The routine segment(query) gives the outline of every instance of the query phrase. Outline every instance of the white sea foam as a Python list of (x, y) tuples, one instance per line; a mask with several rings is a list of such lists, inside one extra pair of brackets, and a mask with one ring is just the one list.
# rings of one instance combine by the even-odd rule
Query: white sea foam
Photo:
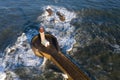
[[(19, 76), (16, 74), (15, 73), (13, 70), (21, 66), (28, 67), (33, 67), (37, 68), (41, 65), (43, 60), (41, 59), (43, 58), (37, 58), (39, 57), (35, 56), (30, 46), (30, 42), (33, 36), (37, 34), (38, 34), (38, 30), (34, 29), (30, 29), (26, 32), (28, 33), (22, 33), (21, 36), (18, 37), (15, 43), (11, 46), (9, 46), (5, 49), (4, 56), (3, 58), (0, 58), (0, 80), (5, 80), (6, 76), (8, 78), (7, 72), (8, 74), (8, 71), (11, 76), (12, 76), (12, 80), (19, 80)], [(57, 10), (61, 12), (65, 15), (66, 21), (63, 22), (59, 20), (57, 16), (55, 15), (57, 14), (54, 14), (50, 17), (47, 16), (45, 12), (45, 14), (43, 13), (38, 19), (38, 21), (41, 17), (43, 20), (44, 21), (40, 24), (43, 25), (45, 28), (46, 32), (50, 32), (53, 35), (57, 37), (60, 47), (65, 51), (72, 49), (72, 47), (75, 42), (74, 35), (73, 37), (74, 33), (74, 28), (75, 30), (74, 26), (71, 26), (70, 23), (71, 20), (76, 17), (76, 14), (73, 12), (71, 12), (66, 9), (62, 7), (50, 6), (53, 10), (55, 13)], [(49, 21), (53, 18), (54, 18), (58, 19), (58, 22), (56, 23), (52, 23)], [(44, 11), (47, 6), (46, 6), (42, 8)], [(46, 17), (47, 18), (42, 18), (42, 17)]]
[[(53, 12), (52, 16), (48, 16), (47, 11), (46, 13), (45, 9), (49, 7), (48, 6), (47, 6), (43, 7), (43, 9), (45, 12), (40, 16), (38, 18), (39, 21), (42, 21), (41, 25), (44, 26), (46, 31), (51, 33), (52, 35), (56, 36), (59, 44), (62, 49), (66, 51), (67, 49), (68, 51), (71, 50), (72, 47), (75, 42), (74, 35), (73, 37), (74, 33), (74, 29), (75, 30), (74, 26), (70, 25), (70, 21), (75, 18), (76, 18), (76, 14), (73, 12), (67, 10), (66, 8), (53, 6), (49, 6), (52, 10)], [(58, 11), (63, 14), (64, 14), (65, 18), (65, 21), (60, 21), (57, 15), (56, 14), (57, 10)], [(58, 21), (56, 22), (52, 22), (50, 21), (54, 19)]]
[(6, 73), (2, 72), (0, 72), (0, 80), (5, 80), (6, 77)]
[[(32, 34), (32, 35), (31, 35), (29, 33), (26, 35), (25, 33), (21, 33), (23, 34), (19, 37), (18, 38), (14, 45), (6, 48), (5, 51), (4, 55), (5, 53), (5, 55), (3, 59), (1, 60), (0, 61), (1, 61), (0, 64), (1, 64), (0, 67), (0, 74), (3, 74), (0, 76), (1, 78), (0, 80), (4, 80), (4, 79), (6, 76), (6, 72), (7, 72), (9, 71), (12, 76), (13, 78), (14, 76), (14, 80), (16, 80), (15, 77), (16, 79), (15, 75), (16, 76), (14, 72), (12, 72), (12, 70), (17, 68), (18, 67), (22, 66), (27, 67), (37, 67), (41, 65), (42, 63), (42, 59), (37, 57), (38, 56), (35, 56), (30, 46), (29, 40), (27, 40), (31, 38), (30, 37), (32, 38), (34, 36), (31, 36), (34, 34), (36, 33), (31, 33)], [(33, 32), (35, 30), (31, 31)], [(27, 36), (28, 34), (30, 36)]]
[(112, 45), (113, 48), (114, 46), (114, 53), (119, 54), (120, 54), (120, 46), (116, 44)]

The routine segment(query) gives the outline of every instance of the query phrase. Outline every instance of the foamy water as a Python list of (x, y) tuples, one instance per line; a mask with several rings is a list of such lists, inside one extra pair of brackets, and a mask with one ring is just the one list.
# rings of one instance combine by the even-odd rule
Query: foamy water
[[(22, 33), (17, 39), (17, 40), (14, 44), (9, 46), (5, 49), (3, 58), (0, 58), (0, 80), (4, 80), (5, 78), (9, 76), (8, 74), (7, 76), (8, 71), (9, 73), (12, 77), (13, 80), (20, 80), (18, 75), (16, 74), (14, 73), (16, 72), (12, 71), (18, 67), (24, 66), (25, 67), (33, 67), (37, 69), (38, 70), (40, 70), (40, 67), (42, 63), (43, 59), (44, 58), (40, 58), (36, 56), (35, 56), (30, 46), (30, 42), (34, 35), (38, 34), (38, 30), (34, 29), (29, 29), (26, 33)], [(42, 14), (42, 15), (38, 17), (38, 20), (43, 21), (39, 24), (43, 26), (44, 26), (45, 30), (53, 35), (56, 36), (57, 39), (59, 43), (61, 49), (65, 52), (71, 50), (74, 43), (75, 43), (74, 34), (74, 30), (75, 30), (74, 26), (71, 26), (70, 23), (71, 20), (76, 17), (76, 14), (73, 12), (71, 12), (66, 9), (62, 7), (51, 6), (51, 7), (54, 12), (55, 13), (51, 16), (47, 16), (47, 14), (46, 12)], [(60, 21), (56, 14), (55, 15), (56, 11), (59, 11), (65, 15), (66, 20), (64, 22)], [(51, 18), (52, 20), (54, 18), (58, 21), (55, 23), (51, 22)], [(45, 9), (49, 6), (45, 6), (44, 8), (43, 6), (43, 11), (45, 11)]]
[[(19, 37), (18, 38), (14, 45), (10, 47), (7, 47), (4, 54), (5, 54), (5, 55), (2, 61), (1, 70), (1, 75), (2, 73), (1, 78), (0, 80), (3, 80), (3, 77), (7, 76), (5, 72), (9, 72), (13, 73), (10, 75), (15, 76), (14, 74), (16, 73), (12, 72), (12, 70), (16, 69), (16, 68), (21, 66), (30, 67), (36, 67), (36, 68), (41, 65), (42, 61), (42, 59), (37, 57), (38, 56), (35, 56), (30, 46), (30, 44), (27, 39), (28, 39), (26, 35), (24, 34), (26, 33), (21, 33), (23, 34)], [(14, 77), (13, 78), (14, 80)], [(16, 80), (16, 77), (15, 78)]]
[[(67, 51), (71, 50), (72, 47), (75, 42), (74, 36), (74, 32), (75, 28), (74, 26), (70, 25), (70, 21), (75, 18), (76, 18), (76, 14), (73, 12), (67, 10), (66, 8), (53, 6), (47, 6), (43, 7), (44, 12), (47, 7), (51, 7), (51, 8), (53, 12), (52, 16), (48, 16), (47, 12), (43, 13), (44, 14), (40, 16), (39, 15), (38, 20), (42, 22), (41, 25), (44, 26), (46, 31), (57, 37), (58, 43), (59, 41), (59, 46), (66, 51), (67, 49)], [(60, 13), (64, 14), (65, 18), (65, 21), (60, 21), (57, 15), (56, 14), (57, 11), (62, 12)], [(51, 20), (53, 20), (54, 18), (56, 22), (51, 22)]]

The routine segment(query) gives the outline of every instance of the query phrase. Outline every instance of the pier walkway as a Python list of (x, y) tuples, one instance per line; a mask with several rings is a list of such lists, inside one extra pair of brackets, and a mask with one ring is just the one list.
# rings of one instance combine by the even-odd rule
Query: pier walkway
[(50, 46), (46, 47), (41, 44), (41, 42), (40, 35), (37, 35), (32, 39), (31, 44), (33, 50), (36, 55), (40, 57), (45, 57), (54, 62), (54, 65), (55, 63), (57, 67), (58, 66), (64, 73), (68, 75), (68, 80), (90, 80), (86, 74), (77, 66), (68, 58), (62, 53), (60, 51), (58, 43), (56, 38), (53, 36), (49, 34), (46, 34), (45, 36), (48, 41), (50, 42)]

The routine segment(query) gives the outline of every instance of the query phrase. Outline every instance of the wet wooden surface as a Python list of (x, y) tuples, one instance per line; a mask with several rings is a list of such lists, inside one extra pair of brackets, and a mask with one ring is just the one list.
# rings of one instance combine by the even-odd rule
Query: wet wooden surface
[[(41, 43), (40, 37), (41, 36), (37, 35), (32, 39), (31, 45), (34, 52), (36, 55), (36, 53), (42, 55), (42, 57), (45, 57), (53, 61), (62, 71), (68, 75), (69, 79), (70, 80), (90, 80), (86, 74), (80, 70), (81, 69), (77, 66), (70, 60), (62, 53), (60, 51), (59, 46), (57, 40), (54, 36), (48, 34), (48, 35), (46, 34), (45, 36), (48, 41), (50, 42), (50, 46), (46, 47), (41, 44), (40, 41)], [(41, 57), (38, 55), (37, 55), (37, 56)]]

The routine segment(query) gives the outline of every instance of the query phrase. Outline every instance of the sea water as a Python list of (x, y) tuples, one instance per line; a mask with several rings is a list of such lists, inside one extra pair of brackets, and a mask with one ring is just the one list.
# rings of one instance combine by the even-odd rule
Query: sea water
[[(20, 78), (14, 73), (14, 69), (18, 68), (19, 67), (33, 67), (39, 70), (41, 70), (40, 67), (42, 63), (43, 59), (36, 56), (33, 52), (30, 45), (31, 40), (34, 36), (38, 34), (38, 30), (36, 29), (29, 29), (25, 32), (27, 33), (22, 33), (17, 39), (15, 43), (10, 46), (9, 46), (5, 49), (4, 56), (3, 58), (0, 58), (1, 60), (0, 70), (1, 78), (0, 80), (4, 80), (7, 76), (11, 75), (12, 79), (16, 80)], [(44, 6), (43, 9), (43, 14), (38, 17), (38, 21), (43, 19), (43, 20), (39, 25), (41, 26), (35, 26), (38, 27), (43, 26), (45, 30), (45, 32), (48, 32), (55, 36), (57, 38), (60, 48), (66, 53), (71, 50), (74, 43), (75, 43), (74, 34), (74, 30), (75, 30), (74, 26), (70, 25), (70, 21), (76, 17), (76, 14), (73, 12), (68, 11), (66, 8), (54, 6), (49, 5), (53, 10), (54, 14), (51, 16), (49, 16), (44, 13), (46, 8), (49, 6)], [(55, 13), (57, 12), (55, 10), (59, 11), (63, 14), (64, 14), (66, 20), (64, 22), (60, 21)], [(58, 22), (56, 23), (49, 21), (53, 18), (58, 19)], [(6, 74), (9, 72), (9, 75)], [(52, 24), (54, 25), (51, 25)]]
[[(118, 71), (119, 64), (120, 44), (120, 22), (119, 24), (120, 18), (120, 0), (33, 0), (35, 1), (27, 0), (23, 0), (19, 1), (13, 0), (12, 1), (8, 0), (1, 0), (0, 3), (0, 80), (5, 80), (3, 79), (7, 78), (7, 80), (13, 79), (14, 80), (18, 80), (20, 79), (20, 75), (25, 73), (22, 73), (22, 70), (30, 75), (25, 75), (26, 78), (26, 76), (39, 75), (42, 71), (41, 65), (43, 61), (43, 58), (40, 58), (36, 57), (31, 49), (30, 44), (31, 38), (37, 34), (38, 34), (38, 30), (40, 26), (44, 26), (45, 30), (45, 32), (47, 32), (57, 37), (58, 42), (62, 52), (66, 53), (72, 49), (73, 49), (73, 44), (75, 44), (74, 46), (79, 48), (77, 49), (72, 50), (73, 52), (77, 51), (79, 55), (80, 62), (89, 61), (85, 64), (81, 65), (84, 66), (97, 78), (95, 79), (102, 79), (100, 80), (106, 79), (106, 75), (109, 79), (113, 80), (114, 79), (119, 80)], [(60, 11), (61, 12), (65, 15), (66, 19), (64, 22), (60, 21), (56, 14), (55, 15), (56, 11)], [(49, 18), (45, 12), (45, 8), (47, 7), (50, 6), (54, 12), (55, 13), (51, 16)], [(54, 18), (58, 19), (55, 23), (49, 21)], [(81, 48), (82, 50), (84, 54), (80, 53), (79, 52)], [(109, 68), (114, 70), (110, 71), (108, 70)], [(105, 53), (103, 52), (101, 54), (101, 51), (106, 51)], [(88, 56), (88, 60), (86, 60), (86, 56)], [(24, 80), (32, 78), (28, 77)], [(89, 52), (86, 52), (87, 50), (89, 50)], [(32, 73), (32, 75), (31, 75), (28, 73)], [(100, 78), (102, 77), (103, 79)]]

